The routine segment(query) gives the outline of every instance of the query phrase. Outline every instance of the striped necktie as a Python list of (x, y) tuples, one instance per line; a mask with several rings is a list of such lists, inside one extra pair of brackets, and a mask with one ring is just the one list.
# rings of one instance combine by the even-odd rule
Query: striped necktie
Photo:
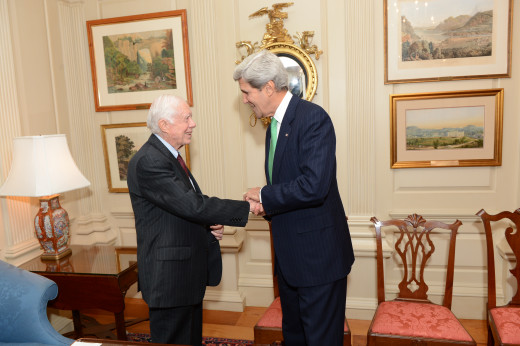
[(271, 137), (268, 160), (268, 170), (270, 183), (272, 184), (272, 173), (274, 156), (276, 147), (277, 139), (277, 120), (273, 117), (272, 116), (270, 125)]

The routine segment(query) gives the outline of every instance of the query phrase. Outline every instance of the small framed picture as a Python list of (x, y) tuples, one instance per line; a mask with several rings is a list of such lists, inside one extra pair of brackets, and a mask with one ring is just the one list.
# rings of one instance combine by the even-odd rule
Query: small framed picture
[(502, 143), (503, 89), (487, 89), (483, 90), (405, 94), (395, 94), (390, 96), (391, 120), (391, 168), (450, 167), (477, 166), (501, 166)]
[[(112, 124), (101, 126), (106, 174), (109, 192), (128, 192), (127, 179), (127, 175), (128, 165), (131, 159), (148, 139), (151, 134), (144, 121), (140, 123)], [(181, 148), (180, 153), (184, 159), (188, 168), (190, 168), (190, 163), (189, 146), (187, 145)]]
[(95, 110), (99, 112), (124, 110), (147, 109), (156, 97), (165, 93), (173, 94), (186, 100), (191, 107), (193, 104), (186, 10), (179, 10), (130, 16), (87, 21), (87, 27), (95, 106)]

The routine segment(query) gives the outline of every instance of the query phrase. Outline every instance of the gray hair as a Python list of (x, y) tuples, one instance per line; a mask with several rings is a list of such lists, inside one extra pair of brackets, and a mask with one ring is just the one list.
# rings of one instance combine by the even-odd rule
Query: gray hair
[(279, 57), (267, 50), (264, 49), (249, 56), (240, 63), (235, 69), (233, 76), (234, 80), (237, 81), (242, 78), (253, 87), (257, 89), (262, 89), (271, 79), (274, 83), (276, 91), (287, 90), (288, 88), (288, 74), (284, 66)]
[(176, 116), (177, 116), (179, 107), (185, 101), (181, 98), (174, 95), (165, 94), (156, 98), (151, 105), (148, 113), (147, 122), (147, 126), (151, 131), (151, 132), (156, 134), (160, 133), (159, 122), (161, 119), (165, 119), (171, 123), (173, 123)]

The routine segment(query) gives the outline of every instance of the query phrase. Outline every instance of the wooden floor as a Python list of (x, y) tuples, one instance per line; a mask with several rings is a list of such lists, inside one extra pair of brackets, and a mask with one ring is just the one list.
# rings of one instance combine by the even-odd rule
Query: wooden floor
[[(246, 307), (244, 312), (235, 312), (211, 310), (204, 310), (203, 321), (203, 336), (252, 340), (254, 339), (253, 328), (266, 308), (260, 307)], [(486, 321), (478, 320), (461, 320), (462, 324), (474, 338), (478, 345), (486, 345), (487, 335)], [(352, 332), (353, 338), (353, 345), (366, 345), (366, 334), (371, 321), (363, 320), (347, 319)], [(148, 317), (148, 309), (146, 304), (140, 299), (126, 298), (125, 319)], [(101, 310), (86, 310), (81, 312), (95, 319), (102, 324), (114, 323), (113, 315)], [(128, 327), (127, 330), (134, 333), (149, 333), (149, 322), (145, 321), (138, 324)]]

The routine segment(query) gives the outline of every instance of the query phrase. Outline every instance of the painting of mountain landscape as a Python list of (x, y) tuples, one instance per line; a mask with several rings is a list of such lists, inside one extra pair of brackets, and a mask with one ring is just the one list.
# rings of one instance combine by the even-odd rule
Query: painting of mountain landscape
[(106, 71), (108, 94), (166, 89), (177, 89), (172, 29), (111, 35), (103, 36), (103, 47)]
[(485, 57), (493, 55), (493, 40), (494, 0), (431, 0), (429, 1), (399, 1), (399, 12), (401, 20), (401, 47), (402, 51), (401, 58), (403, 62), (445, 59), (454, 59), (476, 57)]
[(485, 110), (485, 106), (473, 106), (469, 107), (458, 107), (414, 110), (410, 109), (406, 111), (406, 150), (426, 150), (449, 149), (476, 148), (483, 148), (484, 144), (484, 130)]

